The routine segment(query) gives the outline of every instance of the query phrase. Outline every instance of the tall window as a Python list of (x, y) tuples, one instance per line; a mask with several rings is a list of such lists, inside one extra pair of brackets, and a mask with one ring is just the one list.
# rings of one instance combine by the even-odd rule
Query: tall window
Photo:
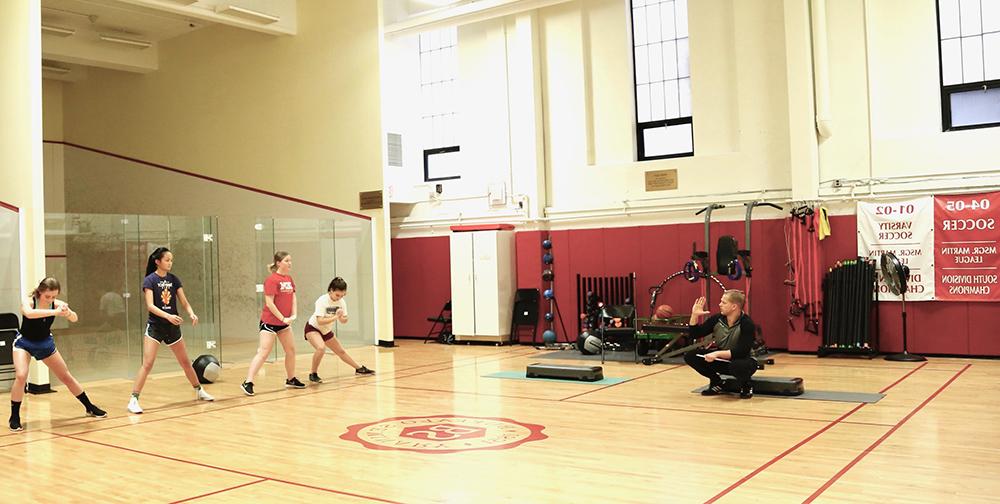
[(423, 136), (424, 177), (425, 181), (460, 179), (458, 162), (457, 115), (456, 83), (457, 75), (457, 28), (452, 27), (421, 34), (419, 38), (420, 86), (422, 103), (421, 112), (421, 128)]
[(938, 0), (938, 18), (943, 129), (946, 131), (996, 126), (1000, 125), (1000, 0)]
[(631, 10), (637, 131), (638, 157), (640, 161), (693, 155), (693, 127), (691, 105), (691, 85), (690, 81), (687, 6), (687, 0), (631, 0)]

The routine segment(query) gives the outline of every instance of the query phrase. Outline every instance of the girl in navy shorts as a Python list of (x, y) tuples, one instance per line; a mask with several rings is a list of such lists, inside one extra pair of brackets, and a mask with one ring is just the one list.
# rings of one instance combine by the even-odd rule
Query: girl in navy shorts
[(296, 306), (295, 285), (289, 273), (292, 263), (290, 253), (278, 250), (274, 255), (273, 262), (267, 266), (271, 273), (264, 283), (264, 304), (259, 325), (260, 344), (257, 353), (250, 363), (246, 379), (241, 385), (241, 390), (250, 397), (255, 394), (253, 381), (273, 347), (275, 339), (279, 340), (285, 353), (284, 362), (287, 378), (285, 382), (285, 388), (305, 388), (304, 384), (295, 377), (295, 352), (290, 325), (296, 318)]
[(146, 273), (142, 286), (145, 302), (149, 316), (143, 340), (143, 361), (136, 377), (132, 394), (127, 407), (128, 411), (140, 415), (143, 411), (139, 403), (139, 397), (149, 373), (153, 367), (160, 344), (164, 344), (171, 350), (196, 393), (196, 400), (212, 401), (215, 399), (203, 389), (189, 359), (180, 328), (183, 320), (178, 314), (178, 305), (184, 306), (193, 326), (198, 325), (198, 319), (184, 293), (180, 279), (171, 273), (173, 254), (165, 247), (158, 247), (148, 258)]
[(23, 298), (21, 307), (22, 323), (13, 345), (13, 358), (15, 370), (15, 378), (11, 391), (11, 413), (9, 425), (11, 431), (23, 431), (20, 415), (20, 407), (23, 399), (31, 356), (45, 364), (83, 405), (88, 416), (103, 418), (108, 415), (105, 411), (92, 404), (81, 386), (70, 373), (65, 362), (55, 346), (53, 337), (50, 330), (56, 316), (65, 318), (71, 322), (77, 322), (78, 316), (65, 302), (55, 299), (60, 290), (60, 283), (54, 278), (44, 278), (32, 292)]
[(355, 369), (355, 373), (359, 375), (373, 374), (374, 372), (362, 365), (358, 365), (346, 352), (332, 331), (335, 322), (347, 323), (348, 317), (344, 297), (347, 291), (347, 284), (342, 278), (336, 277), (329, 284), (327, 293), (316, 299), (314, 312), (305, 325), (305, 338), (315, 349), (312, 360), (312, 365), (309, 381), (315, 383), (322, 383), (322, 379), (318, 375), (318, 367), (325, 353), (326, 348), (330, 348), (341, 360)]

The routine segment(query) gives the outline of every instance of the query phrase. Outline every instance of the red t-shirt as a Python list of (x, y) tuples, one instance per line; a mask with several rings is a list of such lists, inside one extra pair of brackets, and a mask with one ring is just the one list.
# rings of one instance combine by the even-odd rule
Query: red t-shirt
[[(290, 276), (273, 273), (267, 277), (264, 283), (264, 292), (265, 296), (273, 296), (275, 305), (279, 312), (287, 317), (291, 315), (292, 311), (293, 294), (295, 291), (295, 286), (294, 282)], [(261, 319), (264, 323), (272, 325), (284, 325), (283, 321), (275, 317), (265, 304), (262, 310)]]

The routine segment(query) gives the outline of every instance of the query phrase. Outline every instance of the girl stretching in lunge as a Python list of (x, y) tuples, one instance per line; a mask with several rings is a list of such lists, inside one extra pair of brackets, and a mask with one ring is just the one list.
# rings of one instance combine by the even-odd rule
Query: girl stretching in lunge
[(70, 373), (64, 360), (56, 348), (50, 329), (56, 317), (64, 317), (70, 322), (77, 322), (78, 315), (64, 302), (55, 298), (60, 293), (60, 284), (55, 278), (44, 278), (33, 291), (23, 298), (21, 305), (22, 323), (15, 340), (12, 354), (15, 368), (15, 378), (11, 391), (11, 415), (9, 421), (10, 431), (23, 431), (20, 415), (20, 408), (24, 395), (31, 356), (45, 364), (83, 405), (88, 416), (103, 418), (108, 415), (105, 411), (92, 404), (81, 386)]
[(348, 317), (344, 297), (347, 291), (347, 283), (340, 277), (336, 277), (329, 284), (327, 293), (316, 299), (314, 312), (305, 326), (305, 338), (315, 349), (312, 360), (312, 366), (309, 381), (315, 383), (322, 383), (322, 379), (318, 375), (318, 367), (324, 356), (326, 348), (330, 348), (341, 360), (355, 369), (355, 373), (359, 375), (373, 374), (374, 372), (363, 365), (359, 365), (349, 356), (333, 333), (334, 322), (347, 323)]

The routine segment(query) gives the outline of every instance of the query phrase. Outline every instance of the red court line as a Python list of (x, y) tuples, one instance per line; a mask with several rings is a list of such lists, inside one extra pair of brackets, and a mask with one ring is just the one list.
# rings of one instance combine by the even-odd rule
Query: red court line
[(803, 504), (812, 502), (837, 481), (862, 459), (870, 453), (925, 406), (949, 386), (972, 365), (967, 364), (931, 395), (878, 439), (869, 446), (806, 499)]
[[(817, 422), (830, 422), (829, 419), (810, 418), (768, 415), (754, 414), (738, 412), (728, 412), (713, 410), (706, 410), (679, 408), (652, 406), (644, 406), (586, 401), (572, 401), (573, 404), (585, 404), (602, 406), (623, 407), (642, 409), (649, 409), (681, 412), (730, 416), (749, 417), (756, 418), (800, 421)], [(841, 423), (854, 425), (884, 427), (890, 427), (890, 424), (885, 424), (866, 422), (862, 422), (842, 421)]]
[(629, 379), (615, 384), (608, 385), (560, 399), (559, 401), (563, 401), (606, 389), (612, 387), (640, 379), (658, 374), (685, 366), (684, 364), (681, 364), (658, 371), (657, 371)]
[[(662, 407), (641, 405), (622, 404), (591, 401), (569, 401), (568, 404), (592, 405), (619, 408), (646, 409), (715, 415), (749, 417), (753, 418), (787, 420), (810, 422), (829, 422), (831, 419), (810, 418), (755, 414), (709, 410)], [(554, 399), (538, 397), (520, 396), (497, 394), (489, 394), (477, 392), (469, 392), (439, 389), (390, 385), (382, 385), (378, 387), (428, 392), (469, 395), (552, 402), (561, 402), (561, 399)], [(845, 421), (841, 423), (853, 425), (884, 427), (891, 427), (891, 424), (886, 424), (866, 422), (857, 422)]]
[[(878, 365), (864, 366), (856, 365), (830, 364), (823, 362), (808, 362), (786, 361), (781, 365), (790, 366), (815, 366), (827, 368), (849, 368), (853, 369), (880, 370), (904, 370), (913, 369), (909, 366), (888, 366)], [(957, 370), (954, 369), (927, 368), (923, 371), (953, 372)], [(778, 364), (769, 366), (773, 368)], [(940, 362), (936, 364), (945, 364)]]
[(252, 485), (263, 482), (268, 481), (268, 479), (261, 479), (249, 482), (223, 489), (212, 492), (199, 495), (187, 498), (180, 500), (174, 501), (170, 504), (177, 504), (190, 501), (209, 496)]
[[(705, 502), (705, 504), (709, 504), (718, 500), (777, 462), (820, 435), (833, 427), (865, 406), (868, 403), (861, 403), (846, 413), (842, 415), (825, 426), (776, 456), (756, 469), (740, 479)], [(928, 364), (928, 362), (925, 362), (904, 375), (888, 386), (879, 391), (884, 393), (908, 377)]]
[(134, 453), (197, 466), (241, 475), (304, 487), (336, 494), (350, 496), (375, 501), (396, 504), (402, 504), (395, 501), (349, 492), (304, 484), (276, 478), (272, 478), (256, 474), (246, 472), (178, 458), (135, 449), (126, 447), (68, 435), (61, 435), (49, 432), (63, 438), (71, 439), (82, 442), (94, 444), (110, 448), (114, 448)]
[(16, 213), (19, 213), (19, 208), (13, 205), (7, 203), (3, 201), (0, 201), (0, 207), (7, 209)]
[[(197, 415), (222, 411), (247, 406), (291, 399), (342, 390), (349, 388), (362, 386), (403, 378), (447, 370), (476, 364), (479, 362), (470, 362), (441, 369), (430, 370), (403, 376), (395, 376), (396, 370), (388, 376), (382, 375), (382, 379), (363, 379), (350, 384), (314, 391), (296, 393), (268, 399), (254, 400), (218, 408), (213, 408), (172, 416), (157, 418), (136, 423), (130, 423), (76, 432), (70, 435), (80, 435), (132, 426), (136, 426), (160, 421), (184, 418)], [(519, 354), (489, 361), (493, 362), (522, 356)], [(215, 401), (216, 404), (226, 401), (232, 401), (242, 398), (237, 397)], [(99, 419), (73, 424), (78, 425), (103, 421)], [(165, 411), (184, 408), (190, 406), (178, 406), (178, 407), (161, 410)], [(338, 381), (353, 378), (349, 375), (338, 379)], [(488, 356), (499, 355), (510, 352), (488, 354)], [(273, 392), (277, 393), (283, 391), (280, 389)], [(338, 382), (330, 382), (331, 385)], [(126, 416), (114, 418), (126, 418)]]
[(339, 213), (371, 221), (371, 217), (310, 201), (230, 181), (179, 169), (139, 159), (65, 141), (44, 141), (44, 143), (61, 144), (104, 155), (175, 173), (201, 179), (282, 199), (321, 209)]

